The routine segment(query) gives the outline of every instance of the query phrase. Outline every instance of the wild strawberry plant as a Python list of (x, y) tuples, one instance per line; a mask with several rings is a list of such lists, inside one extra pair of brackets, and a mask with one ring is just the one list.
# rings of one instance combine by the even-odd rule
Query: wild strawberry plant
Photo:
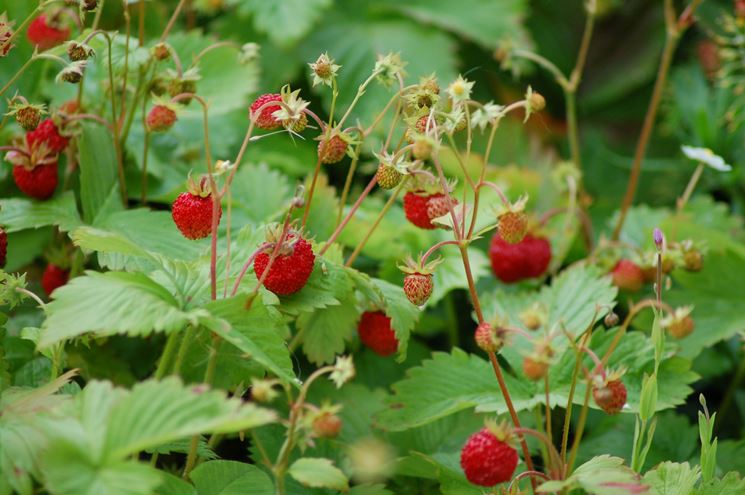
[[(338, 60), (339, 33), (361, 27), (324, 0), (287, 0), (287, 11), (259, 2), (232, 3), (238, 17), (248, 15), (271, 53), (260, 55), (259, 47), (178, 28), (183, 23), (232, 32), (221, 2), (179, 1), (168, 11), (156, 1), (44, 0), (37, 5), (13, 6), (0, 20), (0, 53), (11, 66), (0, 92), (9, 102), (0, 129), (7, 187), (0, 209), (0, 301), (3, 306), (0, 363), (0, 493), (111, 494), (489, 493), (697, 494), (745, 492), (738, 470), (741, 441), (716, 439), (717, 417), (695, 391), (735, 367), (745, 260), (742, 223), (728, 208), (738, 209), (737, 184), (717, 176), (732, 169), (708, 144), (740, 164), (743, 152), (711, 123), (726, 115), (727, 133), (742, 137), (739, 49), (745, 7), (725, 8), (696, 69), (670, 69), (681, 38), (710, 13), (697, 1), (663, 4), (666, 41), (620, 205), (612, 214), (593, 185), (606, 164), (601, 153), (587, 153), (590, 131), (580, 132), (577, 103), (592, 41), (607, 2), (584, 2), (584, 32), (569, 72), (525, 44), (525, 31), (487, 16), (455, 14), (448, 2), (382, 2), (376, 8), (425, 20), (490, 49), (502, 69), (546, 71), (546, 93), (558, 91), (566, 111), (566, 149), (521, 144), (522, 124), (546, 123), (547, 100), (531, 86), (499, 98), (428, 51), (449, 46), (450, 35), (438, 30), (418, 52), (412, 33), (424, 34), (412, 20), (380, 20), (370, 28), (396, 51), (359, 55), (359, 42)], [(642, 167), (666, 90), (677, 96), (664, 116), (683, 146), (675, 160), (690, 168), (672, 206), (632, 206), (643, 178)], [(303, 64), (309, 81), (258, 87), (258, 66), (279, 77), (282, 45), (307, 36), (324, 47)], [(725, 414), (739, 405), (740, 364), (719, 406)], [(717, 103), (702, 116), (685, 104), (685, 93), (697, 84), (703, 99)], [(701, 191), (700, 182), (728, 198), (730, 204), (717, 203)], [(515, 2), (511, 12), (516, 20), (524, 14), (524, 2)]]

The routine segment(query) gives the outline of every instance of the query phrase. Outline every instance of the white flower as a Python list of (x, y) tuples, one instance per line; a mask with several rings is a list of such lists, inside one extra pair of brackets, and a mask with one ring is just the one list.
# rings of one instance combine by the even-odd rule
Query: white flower
[(351, 356), (343, 357), (345, 356), (338, 356), (335, 363), (334, 368), (329, 377), (335, 384), (337, 388), (341, 388), (341, 386), (352, 379), (355, 375), (355, 369)]
[(704, 164), (715, 170), (723, 172), (727, 172), (732, 170), (731, 166), (725, 162), (723, 158), (717, 155), (711, 150), (708, 148), (685, 146), (685, 145), (680, 148), (686, 156), (688, 158)]
[(501, 113), (504, 107), (499, 105), (497, 105), (490, 101), (474, 112), (471, 118), (471, 122), (474, 127), (478, 127), (483, 131), (487, 126), (492, 124), (502, 116)]

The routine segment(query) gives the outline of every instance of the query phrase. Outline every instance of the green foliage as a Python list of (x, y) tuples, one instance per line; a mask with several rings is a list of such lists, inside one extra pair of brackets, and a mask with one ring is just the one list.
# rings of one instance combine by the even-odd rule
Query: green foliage
[(309, 458), (305, 457), (297, 460), (290, 467), (288, 473), (299, 482), (305, 486), (320, 488), (327, 488), (344, 491), (348, 490), (348, 481), (343, 472), (333, 465), (332, 461), (328, 459), (318, 458)]
[(550, 481), (540, 484), (539, 492), (546, 493), (566, 489), (581, 489), (591, 494), (604, 494), (611, 495), (628, 493), (628, 489), (633, 489), (640, 485), (634, 472), (629, 468), (623, 465), (623, 459), (604, 455), (592, 459), (575, 469), (571, 476), (562, 481)]

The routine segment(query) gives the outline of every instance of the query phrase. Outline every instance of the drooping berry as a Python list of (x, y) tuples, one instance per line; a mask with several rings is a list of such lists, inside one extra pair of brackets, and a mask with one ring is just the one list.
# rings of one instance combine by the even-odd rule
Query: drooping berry
[(47, 295), (51, 297), (54, 291), (68, 282), (69, 274), (69, 270), (64, 269), (50, 262), (45, 269), (42, 276), (41, 283), (43, 289)]
[(694, 321), (691, 315), (693, 308), (692, 306), (684, 306), (675, 309), (672, 313), (663, 318), (660, 325), (669, 332), (674, 338), (681, 339), (686, 337), (694, 331), (695, 325)]
[(509, 481), (512, 477), (518, 462), (518, 453), (509, 443), (509, 433), (504, 433), (500, 430), (496, 430), (487, 426), (470, 437), (462, 449), (460, 463), (467, 479), (472, 483), (479, 486), (489, 487)]
[[(430, 213), (434, 214), (439, 213), (444, 209), (446, 214), (448, 209), (446, 204), (438, 199), (446, 196), (442, 193), (428, 194), (419, 194), (411, 191), (404, 194), (404, 210), (407, 220), (419, 228), (431, 230), (437, 228), (431, 221), (435, 217), (431, 217)], [(430, 210), (430, 204), (433, 199), (436, 205)]]
[(538, 277), (544, 274), (551, 260), (551, 246), (547, 239), (527, 234), (522, 241), (515, 244), (508, 243), (496, 232), (491, 241), (489, 253), (492, 268), (496, 276), (505, 283), (513, 283), (525, 279)]
[(43, 14), (33, 20), (29, 26), (27, 32), (27, 36), (32, 45), (37, 45), (40, 51), (44, 51), (54, 47), (62, 43), (68, 39), (70, 34), (70, 29), (59, 25), (47, 18), (47, 16)]
[(317, 150), (318, 156), (323, 164), (334, 164), (340, 162), (344, 157), (347, 151), (348, 143), (341, 135), (334, 133), (328, 138), (321, 136)]
[(23, 129), (27, 131), (32, 131), (38, 127), (40, 123), (43, 111), (43, 106), (39, 105), (24, 104), (16, 107), (13, 112), (16, 120)]
[(362, 314), (358, 327), (358, 332), (360, 339), (363, 343), (377, 354), (381, 356), (388, 356), (396, 352), (398, 348), (398, 340), (391, 326), (391, 319), (381, 311), (369, 311)]
[[(197, 183), (190, 179), (187, 192), (182, 193), (177, 197), (172, 206), (172, 217), (176, 225), (184, 237), (193, 240), (205, 238), (211, 233), (213, 217), (213, 198), (211, 192), (209, 192), (206, 177)], [(222, 210), (221, 206), (218, 202), (218, 224), (221, 218)]]
[(173, 108), (167, 105), (159, 104), (152, 107), (146, 118), (146, 123), (147, 127), (150, 132), (163, 132), (168, 130), (173, 126), (177, 119), (177, 115)]
[(638, 291), (642, 288), (644, 281), (644, 274), (639, 266), (633, 262), (627, 259), (620, 259), (614, 267), (611, 273), (612, 277), (612, 282), (620, 289), (632, 292)]
[(511, 244), (516, 244), (523, 240), (527, 232), (528, 224), (528, 219), (527, 214), (523, 211), (509, 211), (499, 216), (498, 230), (502, 239)]
[[(281, 94), (263, 94), (254, 101), (250, 107), (250, 114), (255, 117), (255, 125), (261, 129), (268, 130), (272, 130), (281, 126), (280, 122), (272, 116), (273, 112), (280, 110), (281, 106), (277, 104), (273, 105), (268, 103), (274, 102), (278, 102), (282, 100)], [(259, 110), (261, 109), (260, 113), (256, 114)]]
[(432, 294), (434, 287), (433, 274), (438, 264), (442, 262), (441, 258), (426, 262), (421, 257), (416, 261), (410, 257), (405, 260), (404, 265), (399, 265), (399, 268), (405, 275), (403, 283), (403, 290), (410, 302), (418, 306), (425, 304)]
[[(311, 244), (307, 241), (298, 232), (292, 231), (287, 234), (279, 253), (274, 260), (268, 274), (264, 279), (264, 286), (272, 292), (278, 295), (289, 295), (299, 291), (304, 287), (314, 268), (315, 257)], [(273, 248), (273, 246), (256, 256), (253, 266), (257, 278), (261, 279), (269, 263)]]
[(592, 392), (594, 400), (599, 407), (608, 414), (614, 415), (620, 412), (626, 403), (627, 397), (627, 390), (620, 378), (611, 378), (613, 379), (600, 380), (593, 384)]
[(27, 133), (26, 138), (27, 143), (32, 149), (43, 143), (47, 147), (49, 152), (54, 153), (60, 153), (69, 145), (69, 138), (62, 135), (57, 126), (51, 118), (47, 118), (40, 123), (34, 130)]
[(13, 177), (16, 184), (21, 191), (32, 198), (43, 200), (50, 198), (55, 192), (58, 182), (58, 164), (55, 158), (54, 161), (30, 167), (22, 165), (14, 165), (13, 170)]
[(403, 178), (403, 174), (393, 165), (384, 163), (380, 163), (376, 173), (377, 184), (383, 189), (389, 190), (398, 186), (401, 182)]

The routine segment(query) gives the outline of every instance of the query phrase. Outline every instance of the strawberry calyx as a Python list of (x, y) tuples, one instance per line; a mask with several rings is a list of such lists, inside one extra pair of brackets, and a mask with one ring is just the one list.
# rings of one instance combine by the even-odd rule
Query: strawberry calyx
[(485, 429), (490, 433), (498, 440), (511, 446), (515, 443), (516, 437), (514, 430), (508, 422), (504, 421), (498, 421), (495, 419), (486, 419), (484, 422)]
[(428, 262), (426, 262), (421, 255), (416, 261), (410, 256), (405, 260), (403, 265), (398, 265), (398, 268), (404, 273), (411, 275), (432, 275), (435, 271), (436, 267), (444, 261), (442, 256)]
[(29, 145), (26, 140), (17, 140), (13, 143), (16, 150), (7, 151), (5, 159), (15, 166), (21, 166), (27, 170), (31, 170), (39, 166), (48, 165), (57, 162), (57, 155), (53, 152), (45, 141), (36, 141), (33, 145)]
[[(279, 256), (289, 256), (293, 254), (296, 245), (300, 240), (305, 238), (300, 229), (290, 228), (286, 232), (278, 253)], [(267, 226), (265, 238), (266, 242), (265, 246), (262, 252), (269, 254), (273, 252), (277, 244), (281, 240), (283, 230), (282, 225), (276, 224)]]
[(187, 191), (191, 194), (202, 198), (206, 198), (211, 196), (211, 190), (209, 176), (207, 175), (202, 175), (198, 180), (194, 180), (190, 173), (187, 182)]
[(310, 102), (299, 97), (300, 89), (293, 91), (289, 84), (282, 87), (280, 91), (281, 100), (283, 104), (271, 114), (273, 118), (281, 123), (284, 128), (293, 128), (299, 123), (307, 121), (304, 111), (308, 106)]

